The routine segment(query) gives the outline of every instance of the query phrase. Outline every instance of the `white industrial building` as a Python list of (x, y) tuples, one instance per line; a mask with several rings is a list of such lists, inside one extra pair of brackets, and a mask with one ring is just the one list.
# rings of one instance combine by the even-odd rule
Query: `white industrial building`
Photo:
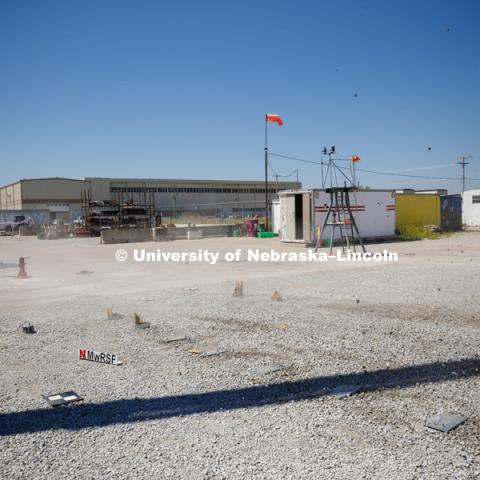
[(466, 228), (480, 229), (480, 189), (475, 190), (470, 190), (463, 192), (462, 197), (462, 222)]

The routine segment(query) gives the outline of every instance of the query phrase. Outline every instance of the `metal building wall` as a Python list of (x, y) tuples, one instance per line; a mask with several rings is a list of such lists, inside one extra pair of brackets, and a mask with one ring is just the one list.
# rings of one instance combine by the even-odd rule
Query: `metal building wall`
[(445, 230), (461, 230), (462, 226), (462, 198), (460, 194), (454, 195), (444, 195), (440, 197), (441, 213), (441, 228)]
[[(124, 200), (132, 199), (138, 204), (143, 204), (145, 200), (145, 192), (153, 196), (156, 210), (166, 216), (186, 213), (210, 216), (220, 216), (229, 215), (244, 216), (254, 214), (264, 215), (265, 200), (264, 183), (260, 181), (185, 180), (177, 179), (152, 179), (86, 178), (91, 186), (93, 200), (117, 199), (120, 197)], [(297, 182), (275, 182), (269, 181), (269, 201), (276, 197), (275, 192), (278, 185), (279, 190), (298, 187)]]
[(18, 182), (8, 185), (0, 187), (0, 210), (18, 210), (23, 208), (22, 201), (22, 185), (20, 180)]

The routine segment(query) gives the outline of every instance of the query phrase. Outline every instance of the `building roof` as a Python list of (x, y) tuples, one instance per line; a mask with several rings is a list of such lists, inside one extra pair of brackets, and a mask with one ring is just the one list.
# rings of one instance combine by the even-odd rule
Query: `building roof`
[[(264, 180), (217, 180), (195, 179), (171, 179), (149, 178), (123, 178), (101, 177), (85, 177), (84, 181), (98, 181), (121, 182), (136, 182), (140, 183), (153, 182), (176, 183), (189, 183), (193, 184), (197, 183), (210, 184), (264, 184)], [(297, 181), (285, 181), (283, 180), (278, 182), (284, 184), (297, 184)], [(270, 179), (268, 183), (276, 183), (275, 180)]]
[(76, 179), (61, 177), (46, 177), (44, 178), (40, 178), (20, 179), (7, 185), (0, 186), (0, 188), (5, 188), (23, 182), (29, 181), (33, 181), (60, 180), (73, 181), (84, 182), (84, 180), (80, 179)]
[[(159, 182), (173, 184), (177, 183), (192, 184), (229, 184), (233, 185), (238, 184), (260, 184), (258, 185), (264, 184), (264, 180), (210, 180), (188, 179), (169, 179), (147, 178), (123, 178), (101, 177), (85, 177), (82, 179), (77, 179), (61, 177), (46, 177), (44, 178), (37, 178), (21, 179), (6, 185), (0, 186), (0, 188), (5, 188), (22, 182), (33, 181), (48, 181), (57, 180), (81, 182), (98, 181), (104, 181), (124, 183), (136, 183)], [(281, 180), (277, 183), (283, 184), (295, 185), (298, 183), (294, 181), (287, 181)], [(274, 180), (270, 179), (268, 184), (273, 184), (278, 182)]]

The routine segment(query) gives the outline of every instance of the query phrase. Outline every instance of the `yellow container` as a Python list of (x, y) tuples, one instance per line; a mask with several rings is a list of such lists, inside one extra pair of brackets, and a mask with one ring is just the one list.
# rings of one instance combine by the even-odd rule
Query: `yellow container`
[(397, 194), (396, 199), (396, 231), (407, 225), (413, 225), (421, 227), (425, 225), (433, 225), (440, 226), (440, 196), (432, 194)]

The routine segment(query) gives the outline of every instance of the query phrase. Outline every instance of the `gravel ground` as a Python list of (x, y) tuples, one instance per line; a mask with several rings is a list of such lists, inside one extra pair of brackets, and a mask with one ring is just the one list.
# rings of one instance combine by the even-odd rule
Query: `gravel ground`
[[(217, 265), (117, 263), (113, 256), (118, 245), (98, 245), (96, 239), (42, 241), (32, 238), (0, 238), (0, 262), (8, 264), (25, 254), (30, 279), (15, 279), (16, 269), (0, 268), (0, 384), (0, 477), (8, 479), (81, 478), (242, 479), (389, 479), (480, 479), (480, 233), (460, 233), (437, 240), (369, 246), (374, 250), (398, 251), (399, 263), (262, 264), (221, 262)], [(276, 239), (204, 239), (200, 240), (127, 245), (127, 252), (140, 248), (187, 251), (201, 248), (216, 251), (255, 248), (300, 252), (303, 247), (280, 244)], [(426, 417), (445, 412), (462, 413), (467, 421), (447, 434), (426, 428)], [(117, 353), (124, 364), (115, 366), (77, 360), (79, 347)], [(42, 396), (74, 389), (85, 401), (52, 409)], [(360, 391), (344, 398), (335, 394), (337, 386), (356, 385)], [(133, 313), (152, 324), (150, 329), (134, 329)], [(244, 281), (244, 297), (231, 297), (236, 280)], [(25, 320), (33, 323), (38, 333), (26, 336), (20, 327)], [(279, 368), (263, 375), (254, 372), (260, 366)], [(274, 289), (282, 294), (281, 302), (270, 299)], [(107, 307), (119, 314), (107, 320)], [(202, 352), (224, 352), (202, 357)], [(187, 337), (170, 343), (172, 337)]]

